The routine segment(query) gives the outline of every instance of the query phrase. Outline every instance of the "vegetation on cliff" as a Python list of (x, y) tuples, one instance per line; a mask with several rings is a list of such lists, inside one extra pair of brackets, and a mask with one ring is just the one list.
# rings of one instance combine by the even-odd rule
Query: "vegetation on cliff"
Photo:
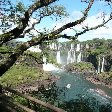
[(5, 86), (9, 86), (14, 87), (19, 86), (17, 85), (24, 83), (28, 83), (26, 82), (30, 83), (36, 80), (40, 80), (41, 78), (41, 80), (46, 79), (50, 76), (51, 76), (51, 73), (43, 71), (42, 66), (43, 62), (41, 58), (39, 57), (41, 57), (41, 53), (37, 53), (28, 51), (26, 51), (23, 56), (20, 56), (16, 62), (4, 75), (0, 77), (0, 83)]
[(1, 77), (0, 78), (0, 83), (5, 86), (14, 87), (18, 86), (20, 84), (28, 82), (28, 83), (32, 83), (33, 81), (41, 79), (41, 80), (43, 79), (47, 79), (50, 75), (50, 73), (45, 72), (40, 68), (37, 67), (33, 68), (32, 66), (32, 68), (28, 66), (24, 65), (15, 65), (13, 66), (9, 69), (7, 73), (6, 73)]
[(77, 63), (71, 63), (67, 65), (64, 67), (67, 71), (78, 72), (94, 72), (95, 69), (94, 68), (92, 64), (93, 63), (87, 62), (81, 62)]
[(107, 79), (111, 79), (112, 81), (112, 71), (108, 72), (104, 72), (98, 75), (101, 77)]

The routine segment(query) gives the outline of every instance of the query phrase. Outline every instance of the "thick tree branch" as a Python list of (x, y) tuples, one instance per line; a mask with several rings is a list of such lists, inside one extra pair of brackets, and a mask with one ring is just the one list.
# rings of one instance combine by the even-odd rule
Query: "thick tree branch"
[(8, 58), (4, 63), (0, 64), (0, 76), (1, 76), (15, 63), (19, 56), (23, 54), (24, 50), (25, 51), (32, 46), (40, 44), (44, 41), (56, 39), (61, 37), (68, 38), (68, 39), (72, 37), (71, 36), (63, 35), (56, 35), (54, 36), (50, 34), (51, 35), (45, 35), (38, 37), (34, 38), (27, 42), (25, 42), (22, 44), (16, 47), (16, 49), (14, 51)]
[(4, 34), (0, 35), (0, 45), (1, 45), (6, 42), (12, 39), (19, 38), (17, 37), (21, 35), (19, 34), (22, 34), (24, 29), (27, 27), (28, 23), (30, 17), (34, 11), (40, 8), (48, 5), (56, 1), (57, 0), (40, 0), (35, 3), (30, 7), (29, 8), (25, 13), (24, 16), (25, 17), (20, 20), (21, 24), (21, 28), (20, 26), (18, 26), (12, 30)]
[(23, 34), (19, 36), (19, 38), (22, 37), (23, 38), (24, 37), (26, 33), (28, 33), (32, 30), (34, 29), (37, 33), (42, 33), (38, 31), (33, 27), (37, 24), (39, 24), (44, 17), (49, 16), (55, 13), (55, 12), (58, 13), (56, 12), (58, 8), (58, 6), (56, 10), (55, 7), (48, 9), (45, 11), (45, 9), (43, 10), (39, 16), (41, 17), (35, 22), (31, 24), (33, 25), (30, 24), (30, 27), (27, 28), (26, 26), (26, 28), (23, 32)]
[[(51, 3), (57, 1), (55, 0), (48, 0), (47, 2), (47, 0), (44, 2), (41, 0), (37, 2), (31, 6), (28, 10), (28, 11), (25, 12), (25, 18), (23, 19), (22, 20), (23, 27), (19, 29), (18, 27), (17, 27), (11, 31), (7, 33), (0, 36), (0, 45), (4, 44), (3, 43), (15, 38), (16, 38), (21, 34), (22, 34), (23, 31), (26, 27), (28, 23), (29, 19), (29, 18), (35, 10), (38, 10), (36, 9), (43, 7), (41, 6), (46, 6)], [(94, 2), (94, 0), (90, 0), (88, 7), (86, 8), (83, 14), (84, 14), (84, 16), (78, 20), (75, 21), (67, 24), (56, 30), (51, 33), (55, 35), (58, 34), (64, 30), (71, 27), (75, 26), (83, 22), (86, 18), (90, 9), (91, 9), (91, 7)]]
[(34, 59), (37, 64), (44, 64), (44, 63), (41, 59), (36, 57), (31, 54), (24, 53), (26, 54), (23, 55), (29, 56), (29, 57)]
[[(75, 26), (81, 23), (87, 18), (89, 10), (90, 10), (92, 5), (94, 1), (95, 0), (90, 0), (90, 1), (87, 8), (85, 10), (83, 14), (85, 15), (81, 18), (73, 22), (69, 23), (54, 31), (49, 34), (42, 34), (39, 36), (30, 40), (31, 41), (28, 41), (16, 47), (15, 51), (11, 54), (9, 58), (2, 64), (0, 66), (0, 75), (2, 75), (15, 63), (19, 56), (23, 54), (24, 50), (25, 51), (32, 46), (40, 44), (44, 41), (46, 41), (56, 39), (61, 37), (63, 38), (72, 39), (76, 39), (75, 36), (76, 37), (90, 30), (93, 30), (103, 26), (105, 24), (109, 21), (110, 21), (110, 19), (104, 22), (102, 22), (104, 23), (96, 26), (97, 27), (88, 28), (83, 31), (79, 33), (75, 33), (77, 34), (73, 37), (72, 36), (62, 35), (57, 35), (60, 33), (64, 30), (71, 27)], [(22, 34), (28, 23), (29, 19), (29, 18), (35, 10), (43, 6), (45, 6), (51, 3), (57, 1), (55, 0), (44, 0), (46, 2), (44, 3), (43, 4), (43, 0), (41, 0), (35, 3), (38, 3), (36, 4), (31, 6), (28, 10), (24, 19), (21, 20), (27, 20), (26, 21), (26, 23), (25, 23), (22, 21), (22, 24), (24, 24), (22, 28), (20, 30), (18, 27), (18, 31), (22, 31), (18, 33), (19, 32), (14, 32), (12, 31), (16, 30), (16, 28), (13, 30), (11, 31), (14, 33), (7, 32), (9, 33), (3, 34), (5, 35), (4, 37), (6, 38), (0, 38), (0, 44), (4, 44), (3, 43), (14, 38), (16, 38)], [(17, 37), (14, 36), (17, 35)], [(112, 20), (112, 17), (111, 18)]]
[(83, 17), (75, 21), (62, 26), (62, 27), (52, 32), (52, 34), (56, 35), (57, 34), (61, 33), (62, 31), (66, 29), (77, 25), (81, 23), (87, 18), (89, 10), (90, 10), (94, 2), (94, 0), (90, 0), (88, 7), (85, 9), (83, 13), (85, 15)]

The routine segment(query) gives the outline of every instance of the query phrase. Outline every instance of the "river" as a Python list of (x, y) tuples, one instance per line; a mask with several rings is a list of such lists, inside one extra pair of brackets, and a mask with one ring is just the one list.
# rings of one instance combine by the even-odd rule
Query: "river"
[(72, 73), (70, 72), (66, 72), (61, 70), (59, 71), (53, 71), (53, 74), (57, 76), (60, 76), (60, 79), (56, 81), (56, 86), (60, 88), (65, 88), (64, 94), (63, 91), (58, 97), (59, 99), (63, 101), (67, 101), (74, 100), (79, 98), (79, 96), (85, 99), (89, 99), (90, 101), (90, 105), (92, 105), (92, 103), (95, 103), (90, 99), (95, 99), (96, 103), (97, 101), (97, 106), (94, 105), (95, 111), (93, 112), (99, 112), (98, 109), (98, 104), (102, 105), (106, 105), (110, 104), (112, 107), (112, 89), (109, 88), (101, 85), (96, 85), (86, 80), (85, 76), (81, 74)]

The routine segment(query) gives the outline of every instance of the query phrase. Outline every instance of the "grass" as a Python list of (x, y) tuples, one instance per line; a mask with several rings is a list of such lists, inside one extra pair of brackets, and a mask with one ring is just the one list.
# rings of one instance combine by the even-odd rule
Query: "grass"
[(94, 66), (90, 63), (88, 62), (79, 62), (81, 63), (77, 63), (73, 65), (74, 67), (82, 69), (92, 69), (93, 67)]
[(43, 79), (47, 79), (49, 77), (50, 73), (46, 72), (45, 72), (40, 68), (36, 68), (32, 67), (32, 68), (26, 65), (22, 65), (18, 64), (20, 65), (15, 65), (10, 68), (1, 78), (0, 76), (0, 82), (2, 85), (7, 86), (15, 87), (20, 84), (23, 83), (28, 82), (32, 82), (34, 80)]

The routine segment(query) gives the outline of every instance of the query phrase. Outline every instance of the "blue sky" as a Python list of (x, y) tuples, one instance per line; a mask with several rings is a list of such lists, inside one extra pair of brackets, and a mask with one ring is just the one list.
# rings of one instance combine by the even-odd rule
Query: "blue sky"
[[(107, 3), (102, 2), (100, 1), (101, 2), (96, 1), (93, 5), (89, 13), (88, 22), (90, 25), (91, 27), (91, 24), (96, 24), (96, 23), (98, 24), (99, 19), (96, 19), (99, 14), (100, 17), (100, 15), (104, 10), (107, 14), (108, 17), (108, 13), (111, 11), (112, 11), (108, 6)], [(79, 37), (78, 39), (82, 41), (83, 41), (94, 38), (103, 38), (107, 39), (108, 38), (112, 39), (112, 32), (111, 34), (112, 30), (112, 21), (107, 24), (107, 26), (109, 27), (108, 29), (104, 28), (100, 28), (97, 30), (96, 31), (94, 30), (80, 36)], [(82, 11), (86, 8), (87, 4), (79, 2), (82, 0), (60, 0), (60, 3), (64, 4), (65, 7), (67, 7), (67, 11), (69, 12), (71, 17), (70, 16), (71, 20), (74, 20), (75, 17), (76, 18), (78, 11), (80, 15), (81, 10)], [(75, 34), (71, 31), (70, 33), (68, 30), (68, 34), (69, 32), (72, 36), (73, 35)], [(72, 16), (73, 12), (74, 14), (74, 18)]]
[[(43, 19), (42, 18), (41, 24), (37, 25), (36, 26), (35, 28), (40, 31), (43, 31), (43, 28), (46, 27), (48, 29), (52, 29), (56, 24), (56, 28), (58, 28), (62, 26), (62, 25), (66, 23), (71, 22), (81, 17), (81, 11), (82, 11), (86, 8), (87, 4), (83, 2), (84, 3), (80, 2), (82, 0), (60, 0), (57, 2), (53, 4), (57, 4), (65, 6), (67, 11), (70, 15), (68, 18), (63, 18), (63, 19), (56, 22), (57, 21), (50, 19), (52, 18), (47, 17)], [(88, 25), (93, 26), (100, 23), (100, 19), (95, 19), (102, 14), (101, 13), (104, 11), (107, 13), (106, 17), (108, 17), (108, 13), (110, 12), (110, 8), (108, 8), (104, 2), (98, 2), (98, 0), (96, 0), (96, 1), (92, 7), (89, 13), (88, 20), (83, 24), (80, 26), (78, 26), (74, 29), (80, 31), (82, 26), (83, 25), (85, 25), (90, 24)], [(91, 31), (83, 35), (79, 36), (79, 38), (78, 39), (82, 41), (94, 38), (108, 38), (112, 39), (112, 21), (106, 26), (110, 27), (108, 29), (104, 28), (101, 28), (97, 30), (93, 31)], [(17, 2), (15, 1), (22, 1), (27, 5), (31, 4), (31, 0), (12, 0), (14, 4), (15, 3)], [(73, 35), (76, 33), (72, 30), (68, 29), (66, 30), (61, 33), (66, 33), (68, 35)]]

